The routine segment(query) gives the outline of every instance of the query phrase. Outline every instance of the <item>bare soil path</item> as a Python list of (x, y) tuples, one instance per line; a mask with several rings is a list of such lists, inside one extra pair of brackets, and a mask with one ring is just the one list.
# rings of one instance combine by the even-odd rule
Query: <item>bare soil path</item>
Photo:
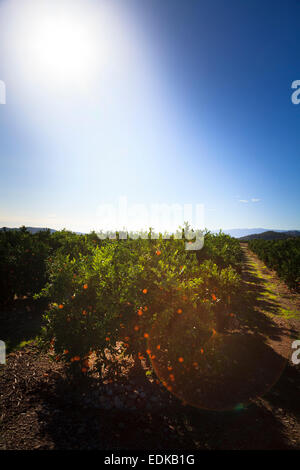
[(246, 243), (241, 243), (244, 255), (243, 278), (249, 301), (250, 310), (248, 325), (259, 334), (264, 335), (268, 343), (275, 351), (290, 360), (292, 353), (291, 345), (294, 339), (300, 339), (300, 294), (292, 291), (279, 279), (275, 272), (270, 270), (254, 253), (249, 250)]
[[(252, 252), (248, 248), (247, 244), (243, 243), (241, 244), (244, 254), (244, 273), (254, 277), (252, 281), (255, 284), (260, 285), (262, 299), (266, 300), (269, 304), (269, 308), (264, 310), (262, 307), (262, 311), (274, 317), (281, 317), (287, 321), (292, 331), (294, 327), (299, 333), (300, 323), (300, 294), (292, 291), (280, 280), (275, 272), (267, 268), (267, 266)], [(250, 279), (247, 281), (251, 283)]]

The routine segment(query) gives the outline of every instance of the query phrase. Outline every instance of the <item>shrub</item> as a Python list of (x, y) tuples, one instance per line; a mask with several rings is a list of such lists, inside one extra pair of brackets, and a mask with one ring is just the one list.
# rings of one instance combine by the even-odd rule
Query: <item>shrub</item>
[(50, 252), (50, 247), (48, 242), (51, 232), (32, 234), (23, 228), (20, 230), (5, 230), (0, 232), (0, 301), (2, 304), (12, 301), (15, 295), (20, 296), (31, 296), (35, 293), (39, 292), (46, 282), (46, 259)]
[(85, 373), (88, 358), (93, 350), (103, 360), (107, 351), (114, 353), (116, 345), (121, 344), (136, 358), (147, 355), (147, 341), (155, 322), (159, 322), (163, 325), (171, 325), (180, 317), (184, 318), (189, 311), (190, 322), (201, 323), (211, 330), (216, 323), (216, 312), (222, 304), (223, 311), (227, 312), (230, 300), (239, 287), (240, 278), (232, 266), (221, 267), (211, 260), (206, 260), (199, 265), (196, 254), (185, 250), (184, 240), (163, 240), (160, 236), (160, 240), (108, 240), (98, 246), (90, 246), (86, 254), (78, 253), (73, 258), (59, 250), (53, 258), (48, 261), (48, 283), (38, 297), (46, 296), (51, 302), (48, 310), (45, 314), (44, 336), (46, 341), (51, 342), (55, 353), (66, 360), (73, 372), (83, 370)]
[(295, 289), (299, 289), (300, 281), (300, 238), (292, 238), (285, 240), (259, 240), (255, 239), (250, 241), (248, 244), (249, 248), (270, 268), (276, 271), (279, 277), (286, 282), (289, 287)]

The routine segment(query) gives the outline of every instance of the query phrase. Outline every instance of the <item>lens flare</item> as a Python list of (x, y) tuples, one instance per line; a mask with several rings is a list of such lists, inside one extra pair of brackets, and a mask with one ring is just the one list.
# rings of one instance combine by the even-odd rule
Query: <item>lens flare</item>
[(154, 324), (148, 340), (148, 346), (150, 350), (156, 350), (155, 358), (150, 357), (155, 373), (167, 389), (183, 402), (198, 408), (217, 411), (233, 410), (240, 411), (248, 404), (259, 396), (264, 395), (278, 380), (284, 370), (289, 352), (289, 345), (278, 354), (270, 346), (267, 339), (263, 340), (260, 336), (238, 332), (219, 333), (209, 325), (205, 326), (199, 320), (194, 311), (188, 311), (183, 315), (176, 315), (170, 324), (160, 322), (158, 318)]

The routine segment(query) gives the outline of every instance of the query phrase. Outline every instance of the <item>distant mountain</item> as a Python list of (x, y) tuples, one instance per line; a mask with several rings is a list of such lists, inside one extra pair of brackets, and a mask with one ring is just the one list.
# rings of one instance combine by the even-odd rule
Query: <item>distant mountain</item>
[[(26, 227), (26, 228), (30, 233), (34, 234), (41, 231), (44, 231), (49, 230), (51, 234), (52, 233), (56, 232), (57, 230), (49, 228), (35, 227)], [(1, 229), (0, 227), (0, 231), (7, 230), (20, 230), (20, 228), (14, 228), (2, 227)], [(87, 233), (84, 232), (73, 232), (79, 235), (83, 235)], [(70, 231), (72, 231), (71, 229)]]
[(272, 240), (276, 240), (285, 239), (293, 237), (297, 237), (300, 236), (300, 231), (282, 231), (278, 232), (274, 231), (266, 231), (262, 233), (253, 234), (242, 237), (239, 238), (240, 241), (247, 241), (255, 239)]
[(270, 229), (262, 228), (237, 228), (235, 229), (231, 229), (225, 230), (224, 228), (223, 232), (226, 234), (228, 234), (233, 237), (238, 238), (243, 237), (249, 235), (262, 233)]
[[(300, 235), (300, 231), (295, 230), (291, 231), (277, 230), (271, 230), (263, 228), (252, 228), (254, 229), (246, 228), (239, 229), (231, 229), (223, 230), (224, 233), (229, 235), (235, 238), (242, 239), (248, 239), (247, 237), (251, 236), (253, 238), (263, 238), (267, 239), (264, 234), (276, 234), (274, 235), (270, 235), (272, 238), (269, 239), (277, 239), (291, 237), (295, 237)], [(38, 227), (26, 227), (27, 230), (33, 234), (42, 231), (50, 230), (50, 234), (56, 232), (57, 230), (48, 228)], [(20, 228), (14, 228), (2, 227), (0, 230), (20, 230)], [(83, 232), (74, 232), (80, 235), (86, 234)], [(281, 237), (280, 234), (286, 234), (286, 236)], [(219, 232), (214, 230), (212, 233), (217, 233)], [(260, 234), (265, 236), (259, 237)]]
[[(52, 229), (37, 227), (26, 227), (26, 228), (29, 232), (33, 234), (38, 232), (43, 231), (50, 230), (50, 233), (53, 233), (57, 231), (53, 229)], [(3, 227), (1, 228), (0, 229), (1, 231), (5, 230), (9, 231), (10, 230), (20, 230), (20, 228), (13, 228)]]
[(290, 231), (282, 230), (277, 230), (266, 228), (239, 228), (235, 229), (224, 229), (223, 232), (235, 238), (239, 238), (244, 237), (250, 235), (255, 235), (267, 232), (287, 233), (298, 232), (297, 230)]

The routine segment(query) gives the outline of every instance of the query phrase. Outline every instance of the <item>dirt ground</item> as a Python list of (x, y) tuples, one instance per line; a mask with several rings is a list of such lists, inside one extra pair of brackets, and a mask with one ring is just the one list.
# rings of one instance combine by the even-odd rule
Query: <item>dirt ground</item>
[[(128, 371), (116, 379), (102, 381), (92, 376), (88, 381), (73, 383), (66, 376), (63, 363), (54, 361), (33, 342), (9, 353), (6, 366), (0, 366), (0, 449), (97, 449), (110, 450), (125, 449), (140, 450), (245, 449), (300, 449), (300, 366), (292, 363), (292, 341), (300, 338), (300, 295), (292, 292), (243, 244), (245, 258), (243, 274), (243, 285), (246, 301), (235, 313), (236, 321), (227, 334), (227, 340), (243, 337), (246, 341), (250, 339), (256, 350), (250, 351), (252, 357), (257, 357), (257, 381), (266, 385), (264, 392), (257, 396), (252, 395), (240, 405), (226, 411), (210, 411), (183, 404), (150, 375), (134, 375), (128, 362)], [(0, 326), (0, 338), (11, 342), (8, 324), (12, 321), (13, 315), (21, 315), (27, 325), (32, 320), (34, 335), (37, 327), (36, 313), (24, 308), (24, 312), (12, 314), (10, 322), (8, 314), (1, 313)], [(265, 363), (259, 360), (259, 354), (266, 354), (269, 360)], [(22, 339), (22, 334), (17, 332), (18, 340)]]

